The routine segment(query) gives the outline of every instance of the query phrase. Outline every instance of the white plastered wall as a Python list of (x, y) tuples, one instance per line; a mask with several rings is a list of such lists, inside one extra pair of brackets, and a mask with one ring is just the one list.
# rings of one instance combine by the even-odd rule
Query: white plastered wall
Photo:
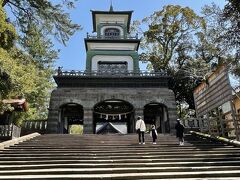
[(132, 51), (137, 49), (137, 45), (139, 44), (135, 43), (99, 43), (89, 42), (88, 44), (87, 42), (88, 50), (128, 50)]
[(127, 24), (128, 20), (128, 15), (118, 15), (120, 14), (114, 15), (113, 14), (110, 16), (108, 15), (98, 14), (96, 16), (96, 24), (105, 23), (116, 23), (123, 24)]

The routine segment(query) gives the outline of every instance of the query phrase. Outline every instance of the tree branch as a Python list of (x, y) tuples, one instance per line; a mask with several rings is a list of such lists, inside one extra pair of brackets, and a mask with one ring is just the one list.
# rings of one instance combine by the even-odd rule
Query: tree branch
[(23, 11), (28, 14), (29, 17), (29, 12), (27, 10), (20, 6), (14, 3), (9, 0), (6, 0), (6, 3), (8, 3), (16, 7), (17, 8), (21, 9)]
[(4, 7), (9, 1), (10, 0), (3, 0), (2, 7)]

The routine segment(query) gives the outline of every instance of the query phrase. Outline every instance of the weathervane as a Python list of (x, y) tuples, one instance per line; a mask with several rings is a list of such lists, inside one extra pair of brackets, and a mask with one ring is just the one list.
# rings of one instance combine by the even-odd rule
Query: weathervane
[(113, 10), (112, 0), (111, 1), (110, 10), (108, 11), (112, 12)]

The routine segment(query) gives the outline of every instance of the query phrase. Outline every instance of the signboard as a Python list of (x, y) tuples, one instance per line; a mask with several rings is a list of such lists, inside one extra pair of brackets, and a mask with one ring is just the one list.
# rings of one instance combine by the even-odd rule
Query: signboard
[(207, 79), (206, 82), (201, 83), (194, 91), (194, 97), (196, 110), (198, 117), (202, 116), (206, 114), (213, 109), (218, 107), (231, 100), (232, 98), (232, 90), (229, 79), (228, 75), (228, 71), (226, 67), (227, 66), (221, 65), (223, 66), (218, 67), (215, 71), (210, 74)]

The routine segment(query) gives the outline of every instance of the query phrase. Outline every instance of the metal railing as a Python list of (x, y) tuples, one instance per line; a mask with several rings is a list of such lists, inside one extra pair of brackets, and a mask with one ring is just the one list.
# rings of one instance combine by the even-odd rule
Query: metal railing
[(128, 76), (135, 77), (158, 77), (167, 76), (169, 75), (165, 72), (161, 72), (147, 71), (137, 71), (139, 72), (131, 71), (119, 71), (115, 70), (101, 71), (83, 71), (77, 70), (63, 71), (59, 68), (60, 69), (56, 70), (55, 76), (96, 76), (107, 77), (111, 76), (122, 77), (130, 77)]

